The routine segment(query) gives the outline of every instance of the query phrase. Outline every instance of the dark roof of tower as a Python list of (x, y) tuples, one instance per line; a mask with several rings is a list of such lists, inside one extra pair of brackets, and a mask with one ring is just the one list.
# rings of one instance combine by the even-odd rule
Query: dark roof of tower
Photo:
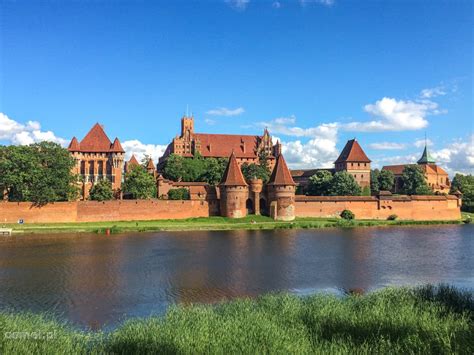
[(73, 137), (68, 147), (68, 150), (71, 151), (79, 151), (80, 149), (79, 143), (76, 137)]
[(435, 161), (428, 152), (427, 145), (425, 145), (421, 158), (416, 162), (419, 164), (435, 164)]
[(114, 152), (118, 152), (123, 153), (125, 152), (121, 145), (121, 144), (118, 138), (116, 137), (110, 149), (110, 151)]
[(370, 163), (371, 161), (367, 156), (355, 138), (347, 142), (341, 153), (335, 162), (335, 163), (348, 162), (363, 162)]
[(278, 158), (269, 181), (269, 185), (295, 185), (295, 183), (288, 168), (284, 158), (281, 153)]
[(246, 182), (239, 166), (236, 159), (234, 152), (232, 152), (230, 156), (228, 164), (224, 173), (221, 181), (219, 185), (228, 186), (247, 186)]

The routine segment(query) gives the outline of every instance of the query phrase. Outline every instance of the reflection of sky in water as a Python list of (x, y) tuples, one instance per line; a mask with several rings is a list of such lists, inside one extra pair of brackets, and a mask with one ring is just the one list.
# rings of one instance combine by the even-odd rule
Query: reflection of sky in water
[(0, 241), (0, 309), (52, 311), (81, 325), (96, 328), (105, 324), (114, 325), (125, 318), (161, 314), (173, 303), (212, 303), (235, 297), (254, 296), (268, 292), (288, 291), (300, 295), (307, 295), (320, 291), (339, 295), (345, 292), (363, 292), (390, 285), (410, 285), (445, 282), (474, 290), (474, 262), (472, 257), (474, 226), (446, 226), (303, 230), (209, 232), (191, 232), (119, 235), (108, 237), (100, 235), (38, 235), (5, 238)]

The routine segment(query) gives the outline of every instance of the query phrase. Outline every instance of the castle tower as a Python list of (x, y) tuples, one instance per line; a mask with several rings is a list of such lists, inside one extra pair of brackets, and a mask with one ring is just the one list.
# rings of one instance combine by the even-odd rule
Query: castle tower
[(181, 120), (181, 137), (185, 137), (185, 140), (190, 140), (191, 137), (194, 133), (194, 119), (193, 117), (183, 116)]
[(219, 185), (220, 191), (220, 201), (221, 215), (226, 217), (237, 218), (245, 217), (247, 214), (246, 203), (248, 196), (248, 186), (244, 178), (236, 159), (234, 152), (232, 153), (222, 179)]
[(290, 221), (295, 219), (295, 194), (296, 186), (282, 154), (279, 154), (276, 164), (268, 184), (268, 195), (270, 203), (270, 216), (277, 220)]
[(340, 155), (335, 162), (335, 172), (345, 171), (352, 175), (361, 188), (368, 187), (370, 188), (370, 177), (371, 165), (370, 167), (371, 160), (367, 156), (355, 138), (347, 142)]
[(429, 153), (427, 148), (427, 144), (425, 142), (425, 145), (421, 158), (416, 162), (421, 165), (424, 164), (436, 164), (435, 160), (433, 159)]
[(154, 176), (156, 171), (155, 164), (154, 166), (153, 160), (154, 159), (150, 158), (147, 163), (146, 169), (149, 174)]
[(82, 183), (82, 199), (87, 199), (91, 188), (94, 184), (100, 180), (109, 180), (117, 194), (121, 191), (122, 176), (124, 161), (124, 150), (117, 137), (112, 143), (106, 134), (103, 128), (100, 124), (96, 123), (80, 142), (74, 136), (68, 147), (69, 152), (73, 157), (76, 163), (73, 172), (81, 177)]

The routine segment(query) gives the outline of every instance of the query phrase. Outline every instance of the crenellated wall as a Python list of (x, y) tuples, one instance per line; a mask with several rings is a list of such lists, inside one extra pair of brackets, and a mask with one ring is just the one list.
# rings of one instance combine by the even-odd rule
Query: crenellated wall
[(405, 220), (455, 220), (461, 218), (460, 208), (461, 204), (461, 200), (456, 197), (451, 195), (445, 196), (390, 196), (384, 197), (366, 196), (296, 196), (296, 217), (338, 217), (342, 211), (346, 209), (352, 211), (355, 215), (355, 219), (386, 219), (391, 215), (397, 215), (398, 219)]
[[(172, 219), (180, 219), (220, 215), (218, 199), (205, 201), (200, 200), (176, 201), (152, 199), (154, 200), (118, 200), (101, 202), (93, 201), (58, 202), (39, 207), (34, 206), (30, 203), (0, 202), (0, 223), (17, 223), (19, 219), (23, 219), (25, 223), (56, 223), (79, 222), (149, 220)], [(378, 197), (348, 196), (322, 197), (297, 195), (295, 199), (295, 212), (297, 217), (338, 217), (344, 209), (351, 210), (357, 219), (385, 219), (394, 213), (401, 220), (456, 220), (461, 218), (460, 210), (461, 200), (454, 196), (382, 196)], [(243, 209), (245, 205), (238, 208)]]
[(211, 215), (217, 215), (219, 211), (218, 201), (204, 201), (192, 200), (182, 201), (160, 200), (119, 200), (99, 202), (93, 201), (58, 202), (39, 207), (34, 206), (30, 203), (24, 202), (17, 203), (13, 202), (0, 202), (0, 223), (17, 223), (19, 219), (23, 219), (25, 223), (54, 223), (77, 222), (118, 221), (150, 220), (171, 219), (181, 219), (199, 217), (208, 217)]

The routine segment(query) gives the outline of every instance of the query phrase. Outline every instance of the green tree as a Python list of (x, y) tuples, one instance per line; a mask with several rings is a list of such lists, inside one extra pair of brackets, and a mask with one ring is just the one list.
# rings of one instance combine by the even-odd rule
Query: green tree
[(190, 195), (188, 189), (184, 188), (175, 188), (177, 189), (173, 189), (169, 190), (168, 195), (168, 199), (171, 200), (188, 200), (190, 199)]
[(334, 174), (333, 178), (332, 178), (330, 187), (329, 194), (335, 196), (357, 196), (361, 194), (361, 189), (352, 175), (344, 171), (342, 171)]
[(166, 161), (163, 169), (163, 173), (164, 177), (173, 181), (183, 181), (183, 177), (187, 174), (186, 171), (186, 158), (175, 154), (171, 154)]
[(428, 195), (432, 194), (432, 190), (429, 187), (426, 181), (423, 170), (419, 166), (415, 165), (406, 165), (403, 171), (402, 178), (402, 193), (409, 195)]
[(373, 169), (375, 170), (371, 170), (371, 177), (370, 181), (371, 187), (370, 185), (371, 193), (374, 195), (378, 194), (380, 190), (379, 184), (379, 180), (380, 172), (378, 169)]
[(333, 176), (330, 171), (324, 170), (319, 170), (314, 175), (309, 178), (308, 195), (319, 196), (329, 195)]
[(258, 155), (259, 160), (260, 172), (260, 178), (264, 181), (262, 182), (266, 183), (269, 181), (271, 174), (270, 166), (268, 160), (268, 155), (265, 151), (261, 151)]
[(459, 190), (463, 194), (462, 199), (462, 210), (470, 212), (474, 212), (474, 175), (468, 175), (456, 174), (452, 181), (450, 193), (454, 193)]
[(89, 199), (92, 200), (97, 201), (101, 201), (112, 200), (114, 197), (112, 186), (110, 181), (108, 180), (101, 180), (96, 183), (93, 186), (90, 191), (89, 195)]
[(252, 164), (245, 163), (241, 165), (241, 170), (246, 180), (249, 181), (255, 179), (261, 179), (265, 182), (267, 182), (269, 178), (269, 176), (268, 171), (266, 167), (259, 164), (251, 163)]
[(26, 146), (0, 146), (0, 187), (2, 191), (7, 191), (8, 198), (12, 201), (30, 201), (39, 205), (45, 204), (51, 202), (73, 200), (78, 197), (77, 177), (72, 174), (71, 171), (75, 164), (74, 160), (66, 149), (55, 143), (49, 142), (42, 142)]
[(205, 164), (204, 171), (200, 179), (201, 181), (209, 183), (211, 185), (217, 185), (221, 180), (225, 170), (228, 163), (228, 159), (224, 158), (208, 158), (204, 160)]
[(148, 173), (143, 166), (133, 166), (131, 170), (125, 174), (125, 179), (124, 183), (123, 188), (124, 193), (130, 194), (134, 199), (147, 199), (156, 197), (157, 194), (156, 183), (154, 176)]
[(390, 191), (393, 189), (394, 183), (395, 180), (394, 175), (391, 171), (387, 170), (382, 170), (379, 175), (378, 177), (378, 181), (379, 189), (383, 191)]

